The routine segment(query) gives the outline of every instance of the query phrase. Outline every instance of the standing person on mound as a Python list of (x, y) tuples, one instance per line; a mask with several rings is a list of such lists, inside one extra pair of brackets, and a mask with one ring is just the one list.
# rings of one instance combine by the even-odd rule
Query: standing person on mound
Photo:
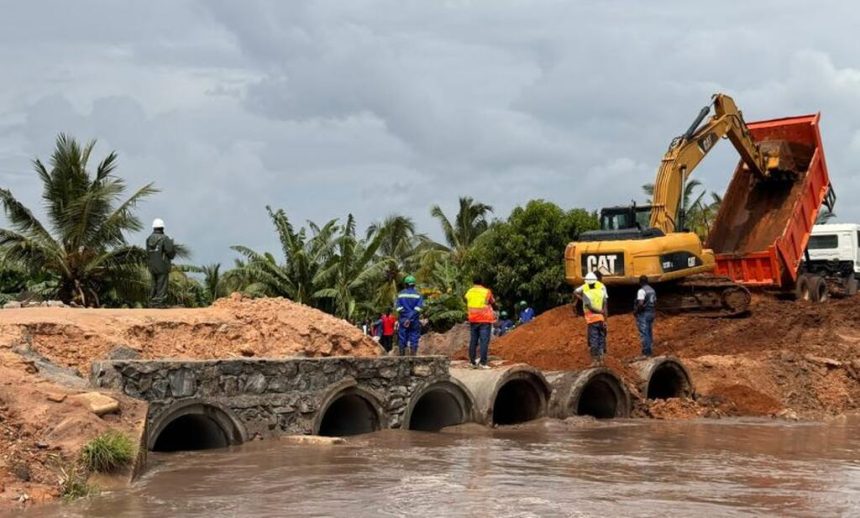
[(587, 332), (590, 354), (592, 359), (591, 367), (603, 365), (606, 348), (606, 338), (607, 332), (606, 323), (608, 295), (604, 285), (598, 281), (597, 275), (593, 272), (589, 272), (585, 277), (585, 283), (574, 291), (574, 296), (582, 301), (585, 319), (587, 324)]
[(656, 292), (649, 284), (647, 276), (643, 275), (639, 279), (640, 288), (637, 293), (634, 309), (635, 318), (640, 337), (641, 345), (641, 355), (635, 360), (640, 360), (650, 358), (653, 353), (653, 326), (656, 315)]
[[(489, 343), (492, 331), (492, 327), (496, 319), (493, 310), (494, 298), (491, 290), (483, 286), (481, 278), (475, 276), (473, 280), (473, 285), (465, 294), (470, 331), (469, 359), (471, 367), (488, 369), (488, 357)], [(476, 357), (477, 349), (480, 344), (480, 363)]]
[(414, 357), (417, 353), (421, 331), (420, 317), (423, 306), (423, 298), (415, 287), (416, 283), (416, 278), (409, 274), (404, 280), (406, 288), (399, 293), (396, 302), (396, 308), (398, 315), (398, 322), (399, 326), (398, 335), (398, 344), (400, 355), (404, 356), (408, 350), (409, 354)]
[(157, 217), (152, 223), (153, 233), (146, 239), (147, 263), (152, 279), (152, 286), (150, 296), (150, 307), (157, 308), (164, 308), (167, 304), (169, 275), (172, 267), (171, 261), (176, 255), (174, 242), (164, 232), (164, 221)]

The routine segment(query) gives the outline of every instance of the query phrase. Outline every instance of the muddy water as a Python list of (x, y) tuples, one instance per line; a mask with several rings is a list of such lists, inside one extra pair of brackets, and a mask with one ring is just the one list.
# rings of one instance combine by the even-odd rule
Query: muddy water
[(715, 420), (686, 422), (626, 421), (597, 423), (541, 421), (515, 428), (488, 430), (469, 426), (438, 434), (387, 431), (350, 439), (346, 445), (294, 445), (276, 441), (257, 442), (226, 450), (151, 456), (151, 470), (131, 488), (74, 504), (38, 510), (33, 516), (195, 516), (336, 516), (359, 517), (410, 516), (737, 516), (753, 514), (815, 516), (860, 515), (860, 417), (828, 423), (796, 424), (768, 421)]

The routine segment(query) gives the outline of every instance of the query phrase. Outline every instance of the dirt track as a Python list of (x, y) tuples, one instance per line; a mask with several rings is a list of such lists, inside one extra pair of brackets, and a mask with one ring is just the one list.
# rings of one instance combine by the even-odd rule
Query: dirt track
[[(792, 411), (800, 417), (814, 419), (860, 409), (860, 317), (856, 299), (835, 300), (823, 305), (775, 300), (764, 295), (754, 300), (751, 317), (734, 319), (711, 319), (688, 316), (659, 316), (655, 328), (655, 354), (675, 354), (683, 359), (693, 374), (697, 391), (705, 402), (730, 415), (791, 415)], [(587, 349), (583, 319), (574, 315), (569, 305), (545, 313), (529, 324), (492, 343), (490, 353), (510, 361), (525, 362), (544, 369), (577, 369), (586, 366), (590, 360)], [(639, 353), (639, 341), (632, 314), (609, 317), (608, 354), (607, 364), (627, 377), (631, 375), (626, 362)], [(465, 357), (462, 349), (456, 356)]]

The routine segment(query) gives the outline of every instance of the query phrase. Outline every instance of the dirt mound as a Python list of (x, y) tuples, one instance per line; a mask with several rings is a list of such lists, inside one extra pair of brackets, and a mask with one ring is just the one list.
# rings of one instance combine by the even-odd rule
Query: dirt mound
[(123, 346), (139, 351), (141, 358), (182, 358), (205, 359), (245, 356), (268, 357), (300, 356), (313, 357), (342, 355), (376, 356), (379, 348), (374, 341), (346, 322), (312, 308), (282, 298), (250, 299), (236, 295), (216, 302), (212, 307), (196, 309), (134, 310), (108, 309), (33, 308), (0, 311), (0, 347), (25, 346), (61, 365), (74, 367), (86, 375), (92, 360), (105, 359), (113, 349)]
[(420, 350), (421, 354), (451, 356), (468, 345), (470, 338), (470, 329), (467, 323), (456, 324), (452, 329), (444, 333), (439, 333), (431, 332), (421, 337), (420, 346)]
[[(725, 319), (702, 318), (689, 315), (658, 316), (655, 326), (655, 354), (673, 354), (683, 359), (693, 375), (697, 393), (712, 400), (721, 411), (731, 415), (775, 415), (789, 409), (806, 418), (815, 418), (860, 409), (860, 315), (856, 308), (856, 299), (832, 300), (827, 305), (777, 300), (768, 296), (756, 296), (753, 302), (751, 315), (745, 318)], [(590, 363), (584, 319), (575, 315), (571, 306), (562, 306), (542, 314), (532, 322), (491, 343), (491, 354), (513, 362), (523, 362), (547, 370), (581, 369)], [(627, 362), (641, 351), (633, 315), (625, 314), (609, 316), (607, 363), (630, 382), (632, 374)], [(454, 355), (459, 358), (466, 357), (463, 350)]]
[(671, 398), (652, 401), (648, 401), (643, 407), (640, 412), (646, 416), (656, 419), (669, 420), (703, 418), (718, 418), (724, 415), (718, 410), (711, 406), (695, 400), (687, 398)]

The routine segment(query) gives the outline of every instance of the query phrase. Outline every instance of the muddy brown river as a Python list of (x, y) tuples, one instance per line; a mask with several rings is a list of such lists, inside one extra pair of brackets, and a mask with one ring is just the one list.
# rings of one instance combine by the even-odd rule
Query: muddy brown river
[(443, 516), (501, 517), (576, 516), (860, 516), (860, 417), (821, 423), (792, 423), (764, 420), (709, 420), (669, 422), (642, 420), (596, 422), (543, 420), (516, 427), (490, 430), (471, 425), (438, 433), (386, 431), (352, 438), (342, 445), (301, 445), (275, 441), (255, 442), (231, 449), (151, 455), (149, 471), (129, 488), (75, 503), (36, 509), (25, 516), (105, 517), (328, 516), (356, 517)]

